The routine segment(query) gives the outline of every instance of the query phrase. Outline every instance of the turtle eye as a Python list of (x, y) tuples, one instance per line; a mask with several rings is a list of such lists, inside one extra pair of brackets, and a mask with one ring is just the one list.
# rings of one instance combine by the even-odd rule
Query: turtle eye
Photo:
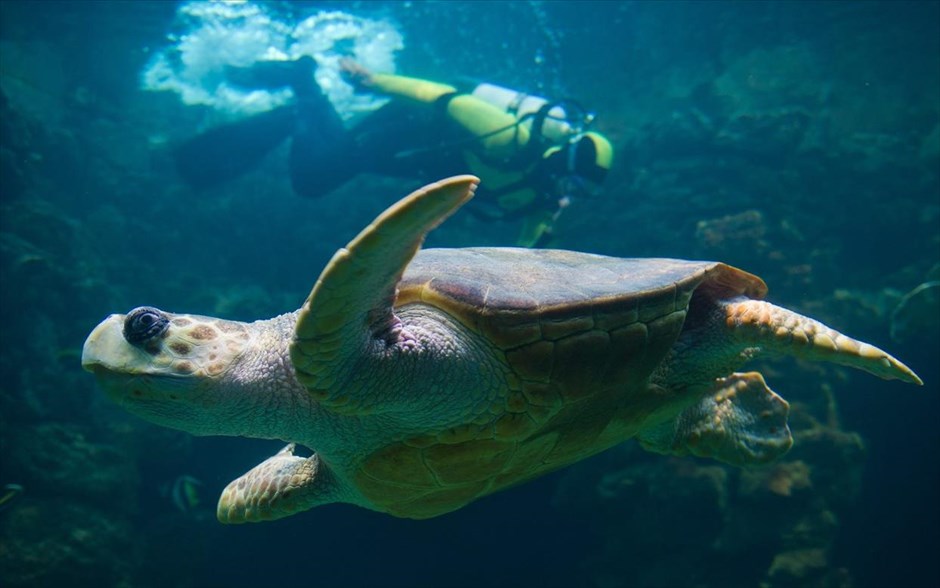
[(125, 319), (123, 329), (123, 336), (128, 343), (137, 344), (152, 339), (161, 335), (166, 331), (169, 325), (169, 320), (163, 312), (153, 307), (139, 307), (128, 313)]

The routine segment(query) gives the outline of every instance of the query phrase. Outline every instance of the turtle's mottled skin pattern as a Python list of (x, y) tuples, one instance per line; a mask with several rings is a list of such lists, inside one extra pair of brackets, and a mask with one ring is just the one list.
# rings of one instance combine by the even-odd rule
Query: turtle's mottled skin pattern
[[(494, 248), (418, 251), (425, 234), (473, 195), (475, 178), (458, 177), (425, 187), (392, 206), (331, 259), (301, 310), (264, 321), (241, 323), (191, 315), (175, 315), (146, 307), (133, 311), (160, 313), (155, 323), (112, 314), (87, 337), (82, 362), (115, 401), (150, 421), (196, 433), (283, 439), (291, 444), (227, 486), (219, 500), (218, 516), (222, 522), (268, 521), (331, 502), (346, 502), (403, 517), (426, 518), (452, 511), (482, 496), (564, 466), (633, 437), (654, 452), (711, 457), (739, 465), (766, 463), (785, 453), (792, 442), (786, 423), (788, 404), (769, 389), (760, 374), (733, 371), (759, 351), (777, 351), (859, 367), (880, 376), (921, 383), (914, 373), (883, 351), (851, 339), (808, 318), (759, 300), (767, 291), (760, 278), (720, 263), (657, 259), (619, 259), (573, 252)], [(297, 444), (316, 450), (309, 458), (293, 455)], [(138, 322), (168, 328), (132, 332)]]

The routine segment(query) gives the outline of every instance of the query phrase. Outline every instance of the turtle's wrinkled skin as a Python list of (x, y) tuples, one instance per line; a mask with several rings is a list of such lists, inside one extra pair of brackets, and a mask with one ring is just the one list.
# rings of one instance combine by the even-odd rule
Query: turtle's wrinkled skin
[[(759, 373), (734, 371), (761, 350), (851, 365), (885, 378), (921, 384), (915, 373), (881, 350), (853, 340), (813, 320), (760, 300), (767, 290), (761, 279), (723, 264), (662, 259), (621, 259), (564, 251), (497, 248), (418, 250), (426, 234), (473, 195), (477, 179), (466, 175), (427, 186), (396, 203), (332, 257), (300, 311), (253, 323), (168, 313), (147, 306), (107, 318), (88, 336), (81, 361), (114, 400), (147, 420), (200, 435), (222, 434), (286, 440), (290, 445), (225, 488), (216, 513), (226, 523), (278, 519), (324, 503), (347, 502), (402, 517), (427, 518), (458, 509), (473, 500), (572, 463), (635, 436), (648, 449), (663, 453), (704, 455), (737, 465), (763, 464), (785, 454), (792, 442), (787, 425), (788, 404), (769, 389)], [(296, 443), (315, 451), (309, 458), (294, 455)]]

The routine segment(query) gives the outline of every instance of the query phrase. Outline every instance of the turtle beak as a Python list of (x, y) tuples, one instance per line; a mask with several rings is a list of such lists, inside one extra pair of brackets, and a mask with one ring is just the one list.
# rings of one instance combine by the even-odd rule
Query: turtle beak
[(95, 328), (87, 338), (83, 346), (81, 363), (84, 370), (94, 373), (104, 369), (112, 369), (128, 363), (121, 361), (121, 356), (129, 351), (133, 351), (124, 339), (122, 334), (124, 315), (112, 314), (99, 324)]

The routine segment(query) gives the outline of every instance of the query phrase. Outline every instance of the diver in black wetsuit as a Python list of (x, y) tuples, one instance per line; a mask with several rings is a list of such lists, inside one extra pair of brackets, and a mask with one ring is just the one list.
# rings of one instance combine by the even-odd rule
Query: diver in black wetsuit
[(430, 180), (470, 172), (482, 178), (474, 212), (492, 218), (521, 218), (524, 226), (518, 244), (526, 246), (543, 245), (550, 238), (554, 222), (573, 196), (591, 193), (604, 181), (614, 153), (608, 140), (598, 133), (583, 130), (589, 120), (567, 121), (565, 112), (579, 110), (573, 103), (560, 104), (483, 83), (466, 93), (451, 85), (394, 75), (374, 74), (348, 59), (342, 62), (344, 77), (359, 90), (384, 94), (394, 99), (348, 130), (313, 76), (317, 63), (309, 56), (292, 62), (263, 62), (248, 69), (230, 68), (227, 75), (232, 82), (247, 87), (291, 86), (296, 97), (293, 103), (233, 124), (213, 129), (177, 147), (175, 157), (180, 174), (194, 187), (207, 187), (240, 174), (287, 137), (292, 136), (290, 155), (291, 182), (296, 193), (311, 198), (326, 194), (362, 172)]

